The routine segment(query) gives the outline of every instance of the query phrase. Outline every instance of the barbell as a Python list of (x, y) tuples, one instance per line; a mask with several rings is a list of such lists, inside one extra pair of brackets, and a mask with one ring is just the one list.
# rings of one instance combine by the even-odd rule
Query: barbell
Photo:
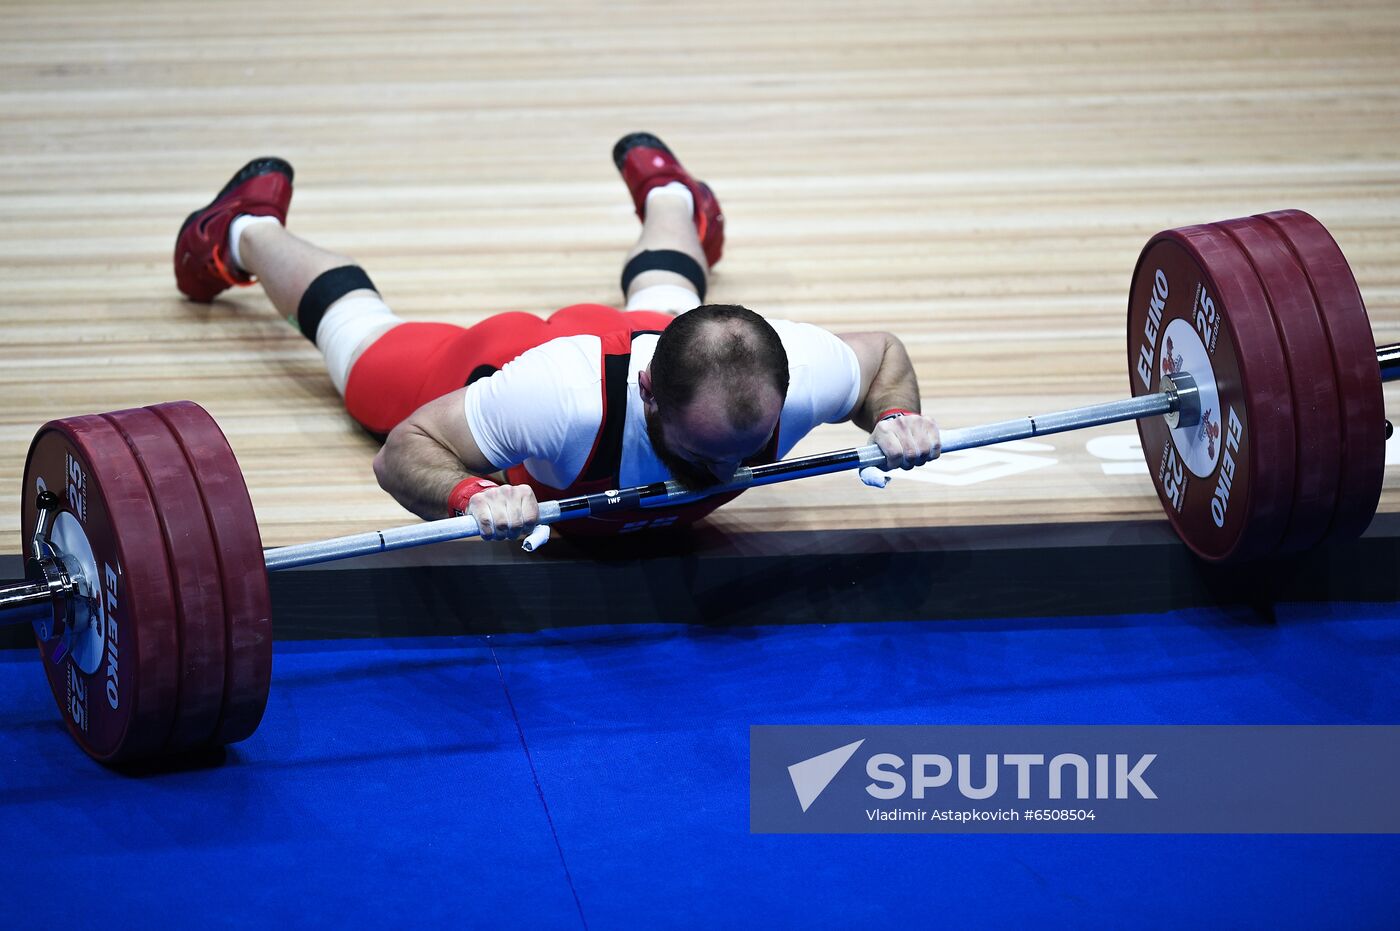
[[(268, 571), (478, 535), (474, 518), (458, 517), (264, 551), (245, 483), (226, 437), (208, 413), (190, 401), (50, 421), (39, 429), (29, 449), (21, 492), (26, 579), (0, 585), (0, 622), (32, 624), (53, 693), (72, 737), (92, 757), (107, 764), (233, 743), (251, 736), (262, 717), (270, 689), (272, 645)], [(1332, 237), (1317, 220), (1295, 210), (1161, 232), (1149, 241), (1138, 260), (1129, 294), (1127, 343), (1131, 398), (941, 433), (945, 452), (1135, 419), (1152, 480), (1171, 526), (1191, 550), (1209, 562), (1238, 561), (1300, 550), (1363, 533), (1378, 507), (1389, 427), (1384, 418), (1381, 381), (1400, 377), (1400, 344), (1377, 348), (1351, 271)], [(877, 445), (741, 468), (731, 481), (697, 494), (674, 480), (540, 503), (541, 524), (635, 508), (673, 505), (719, 493), (852, 469), (881, 469), (886, 462)]]

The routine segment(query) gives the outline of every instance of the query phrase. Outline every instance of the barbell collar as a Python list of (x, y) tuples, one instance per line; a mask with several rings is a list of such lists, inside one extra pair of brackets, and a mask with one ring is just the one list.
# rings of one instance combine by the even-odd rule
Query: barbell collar
[(53, 493), (46, 489), (38, 493), (36, 505), (37, 511), (35, 530), (30, 542), (29, 559), (41, 560), (51, 555), (51, 548), (48, 543), (53, 521), (60, 510), (61, 500)]
[(49, 539), (53, 521), (61, 507), (62, 501), (49, 490), (38, 493), (36, 505), (38, 511), (35, 531), (30, 540), (30, 551), (26, 559), (26, 580), (0, 583), (0, 625), (31, 624), (44, 640), (61, 632), (68, 615), (69, 599), (77, 588), (80, 580), (80, 569), (54, 548)]
[(1199, 389), (1195, 380), (1189, 373), (1180, 372), (1163, 377), (1161, 389), (1174, 400), (1174, 408), (1163, 416), (1172, 430), (1198, 426), (1201, 418), (1201, 410)]
[(50, 549), (51, 555), (26, 559), (27, 580), (0, 583), (0, 625), (23, 624), (35, 625), (36, 632), (44, 641), (62, 634), (71, 618), (72, 597), (79, 587), (80, 572), (72, 560)]

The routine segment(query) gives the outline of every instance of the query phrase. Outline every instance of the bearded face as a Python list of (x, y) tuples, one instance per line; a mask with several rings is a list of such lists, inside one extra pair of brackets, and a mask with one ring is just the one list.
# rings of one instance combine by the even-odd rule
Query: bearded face
[(662, 427), (660, 414), (654, 411), (646, 411), (647, 432), (652, 446), (658, 458), (667, 468), (675, 479), (687, 488), (694, 491), (704, 491), (721, 484), (731, 477), (721, 478), (717, 476), (709, 469), (682, 457), (667, 444)]

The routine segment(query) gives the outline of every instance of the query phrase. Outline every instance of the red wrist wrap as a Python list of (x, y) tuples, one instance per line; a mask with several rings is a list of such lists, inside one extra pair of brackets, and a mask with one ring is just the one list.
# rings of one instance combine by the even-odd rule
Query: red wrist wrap
[(456, 517), (466, 514), (470, 499), (478, 493), (486, 489), (498, 487), (498, 484), (488, 479), (477, 477), (468, 477), (459, 482), (452, 490), (448, 497), (447, 507), (449, 516)]
[(881, 421), (895, 417), (906, 415), (918, 415), (920, 412), (899, 408), (892, 408), (884, 411), (876, 419), (877, 423)]

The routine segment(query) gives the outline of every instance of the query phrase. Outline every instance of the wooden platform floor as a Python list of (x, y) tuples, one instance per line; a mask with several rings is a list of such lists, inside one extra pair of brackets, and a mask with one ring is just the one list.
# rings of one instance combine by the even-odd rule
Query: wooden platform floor
[[(243, 465), (269, 546), (413, 520), (376, 487), (369, 466), (376, 446), (345, 417), (313, 347), (277, 318), (256, 288), (204, 307), (184, 302), (174, 288), (169, 255), (177, 225), (250, 156), (279, 153), (298, 168), (291, 229), (361, 260), (402, 317), (469, 324), (499, 310), (547, 311), (577, 301), (615, 302), (619, 262), (637, 227), (608, 153), (618, 135), (641, 128), (661, 134), (721, 195), (731, 231), (711, 298), (838, 329), (892, 329), (913, 351), (928, 409), (949, 427), (1125, 396), (1124, 323), (1128, 278), (1140, 247), (1155, 230), (1289, 206), (1310, 210), (1330, 227), (1354, 266), (1380, 343), (1400, 340), (1400, 8), (1393, 4), (1032, 3), (1027, 0), (882, 2), (530, 3), (401, 2), (364, 7), (325, 3), (44, 2), (0, 3), (0, 552), (18, 552), (18, 503), (24, 454), (35, 428), (52, 417), (188, 397), (206, 406), (225, 428)], [(1160, 511), (1128, 428), (1118, 426), (961, 455), (876, 493), (846, 474), (751, 492), (713, 518), (721, 528), (764, 530), (1156, 519)], [(798, 453), (859, 444), (860, 432), (840, 425), (816, 431)], [(1400, 445), (1392, 444), (1382, 510), (1400, 511)]]

